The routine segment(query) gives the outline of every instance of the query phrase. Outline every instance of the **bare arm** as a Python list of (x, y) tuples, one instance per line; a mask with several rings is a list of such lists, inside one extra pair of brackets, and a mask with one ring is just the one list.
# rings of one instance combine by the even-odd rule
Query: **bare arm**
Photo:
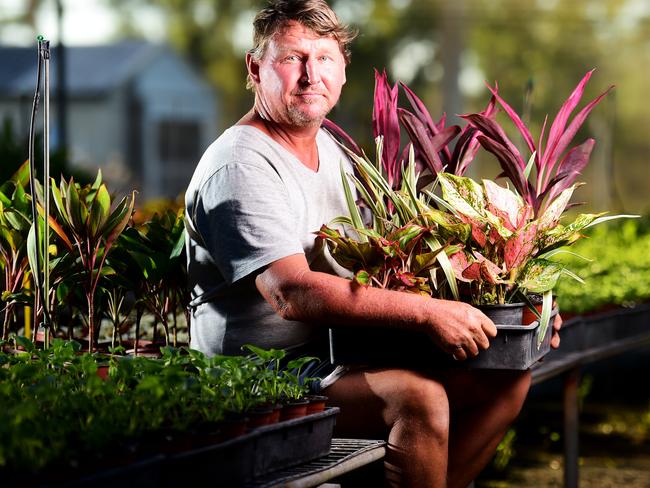
[(350, 280), (324, 273), (311, 271), (303, 254), (296, 254), (274, 262), (256, 278), (256, 286), (264, 297), (283, 318), (313, 323), (362, 326), (381, 325), (394, 328), (425, 331), (441, 349), (460, 359), (475, 355), (489, 346), (488, 337), (496, 337), (496, 328), (490, 319), (477, 309), (465, 303), (440, 300), (414, 294), (354, 285)]

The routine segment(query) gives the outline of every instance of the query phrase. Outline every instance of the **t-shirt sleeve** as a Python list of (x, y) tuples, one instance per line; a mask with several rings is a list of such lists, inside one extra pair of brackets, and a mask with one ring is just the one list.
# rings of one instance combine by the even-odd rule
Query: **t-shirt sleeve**
[(272, 168), (244, 162), (233, 162), (220, 167), (204, 184), (199, 193), (199, 199), (196, 203), (195, 224), (212, 258), (224, 277), (230, 284), (281, 258), (304, 252), (295, 227), (295, 220), (286, 189), (280, 177)]

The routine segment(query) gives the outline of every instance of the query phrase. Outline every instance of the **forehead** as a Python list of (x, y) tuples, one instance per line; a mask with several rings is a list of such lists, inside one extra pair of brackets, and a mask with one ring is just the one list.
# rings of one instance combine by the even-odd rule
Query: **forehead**
[(327, 49), (340, 51), (340, 47), (338, 42), (333, 36), (322, 36), (311, 29), (295, 21), (289, 21), (276, 32), (270, 40), (269, 46), (271, 50), (280, 51), (294, 49)]

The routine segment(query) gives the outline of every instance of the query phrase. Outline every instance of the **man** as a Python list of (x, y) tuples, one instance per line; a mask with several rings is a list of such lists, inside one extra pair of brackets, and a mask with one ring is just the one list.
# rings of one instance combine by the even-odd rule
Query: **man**
[[(237, 354), (244, 343), (289, 349), (290, 353), (317, 352), (327, 358), (327, 326), (334, 324), (361, 327), (383, 325), (426, 332), (438, 346), (461, 361), (489, 347), (488, 338), (496, 336), (495, 324), (471, 305), (387, 290), (353, 286), (313, 234), (323, 223), (348, 212), (340, 183), (339, 164), (350, 164), (342, 151), (320, 125), (337, 101), (345, 81), (345, 68), (349, 60), (349, 44), (354, 37), (323, 0), (274, 0), (255, 17), (254, 47), (246, 56), (249, 85), (255, 93), (254, 108), (209, 147), (198, 166), (185, 196), (188, 222), (188, 261), (193, 297), (191, 323), (193, 346), (209, 354)], [(530, 373), (497, 373), (452, 371), (424, 372), (396, 369), (356, 369), (345, 372), (339, 369), (325, 380), (323, 393), (342, 410), (337, 422), (338, 436), (387, 438), (386, 477), (389, 484), (419, 487), (466, 487), (488, 462), (505, 431), (520, 410), (530, 384)]]

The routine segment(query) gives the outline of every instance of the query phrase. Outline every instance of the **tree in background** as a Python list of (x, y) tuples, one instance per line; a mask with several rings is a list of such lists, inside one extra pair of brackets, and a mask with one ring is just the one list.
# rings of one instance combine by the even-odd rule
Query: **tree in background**
[[(421, 97), (433, 115), (473, 112), (484, 106), (489, 94), (482, 81), (499, 80), (501, 93), (509, 100), (522, 100), (515, 110), (530, 116), (532, 130), (538, 132), (545, 115), (554, 113), (583, 73), (592, 68), (598, 68), (584, 98), (592, 97), (612, 82), (618, 88), (592, 115), (580, 138), (592, 133), (599, 140), (582, 197), (600, 208), (622, 206), (628, 211), (647, 211), (646, 197), (650, 184), (645, 165), (650, 148), (650, 114), (642, 101), (650, 88), (650, 49), (650, 8), (645, 0), (581, 0), (542, 2), (535, 0), (329, 0), (342, 19), (358, 27), (360, 35), (353, 47), (353, 60), (340, 104), (331, 116), (365, 147), (370, 149), (373, 68), (387, 68), (391, 81), (402, 79)], [(148, 29), (138, 11), (156, 11), (163, 20), (167, 40), (200, 70), (218, 92), (222, 129), (233, 123), (252, 105), (252, 95), (245, 90), (244, 52), (251, 46), (253, 14), (266, 2), (259, 0), (103, 0), (120, 14), (123, 35), (144, 36)], [(478, 161), (481, 168), (474, 176), (494, 175), (495, 162), (487, 157)], [(23, 22), (34, 18), (33, 11), (45, 0), (29, 0)]]

